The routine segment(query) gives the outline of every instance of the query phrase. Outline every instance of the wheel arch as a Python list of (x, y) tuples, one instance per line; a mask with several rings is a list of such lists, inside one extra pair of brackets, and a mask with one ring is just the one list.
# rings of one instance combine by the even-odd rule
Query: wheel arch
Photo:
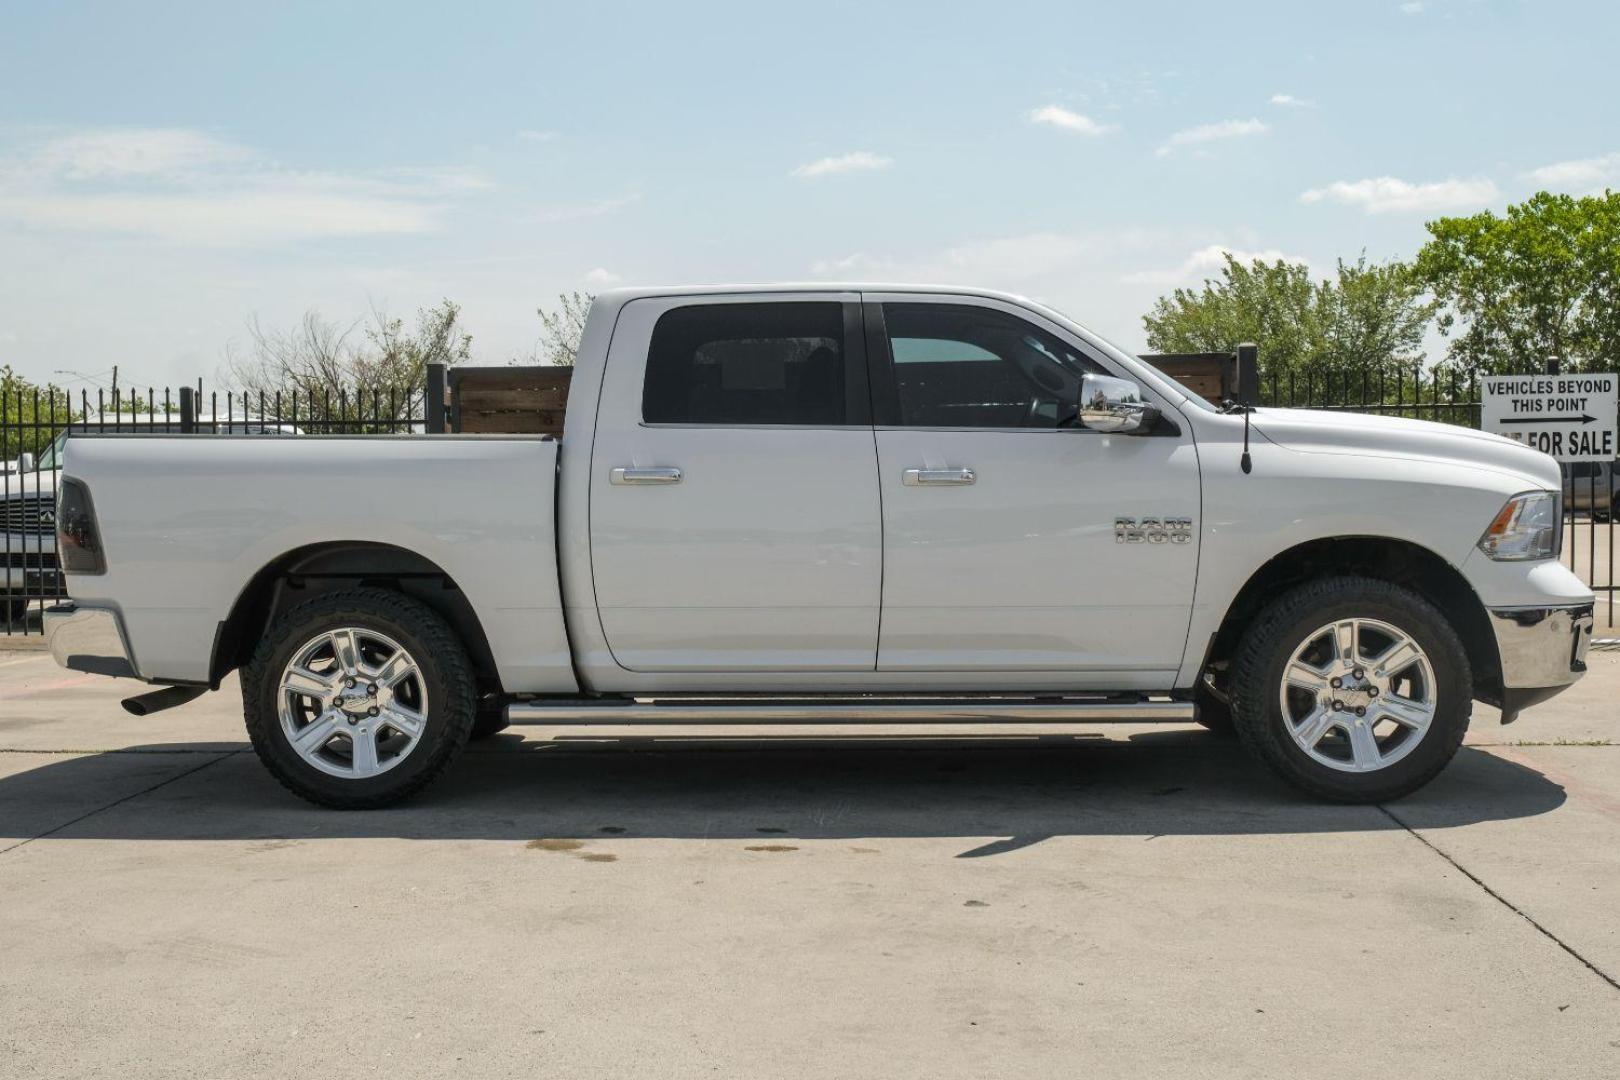
[(1502, 690), (1500, 658), (1485, 606), (1463, 574), (1446, 559), (1427, 548), (1407, 540), (1375, 536), (1338, 536), (1305, 541), (1273, 556), (1249, 577), (1232, 601), (1211, 641), (1202, 671), (1224, 671), (1245, 628), (1272, 597), (1287, 589), (1323, 577), (1354, 573), (1411, 589), (1437, 608), (1451, 623), (1465, 647), (1473, 674), (1475, 698), (1500, 705)]
[(387, 588), (419, 600), (444, 618), (463, 643), (481, 688), (496, 692), (501, 690), (497, 665), (486, 633), (466, 595), (447, 572), (423, 555), (395, 545), (372, 541), (329, 541), (292, 548), (260, 568), (241, 589), (217, 632), (210, 667), (210, 681), (216, 685), (228, 673), (246, 663), (260, 637), (282, 611), (320, 595), (354, 585)]

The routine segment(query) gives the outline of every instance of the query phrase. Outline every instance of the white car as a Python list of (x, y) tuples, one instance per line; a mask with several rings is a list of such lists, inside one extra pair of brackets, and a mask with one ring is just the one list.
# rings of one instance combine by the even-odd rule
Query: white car
[(263, 763), (292, 791), (328, 806), (372, 808), (411, 795), (442, 773), (470, 737), (505, 724), (940, 719), (1197, 720), (1235, 732), (1260, 757), (1304, 790), (1337, 801), (1381, 801), (1413, 791), (1441, 771), (1460, 745), (1475, 699), (1501, 705), (1504, 720), (1569, 686), (1584, 670), (1594, 596), (1559, 562), (1560, 480), (1553, 459), (1503, 438), (1440, 424), (1339, 413), (1219, 409), (1049, 308), (1003, 293), (918, 287), (812, 286), (617, 289), (595, 299), (579, 351), (561, 442), (525, 436), (258, 439), (80, 438), (68, 444), (59, 526), (71, 602), (46, 613), (50, 647), (63, 665), (164, 685), (125, 704), (144, 712), (193, 698), (240, 668), (247, 728)]
[(60, 591), (61, 579), (57, 569), (54, 540), (56, 472), (48, 466), (37, 469), (25, 458), (23, 464), (27, 466), (0, 476), (0, 630), (20, 627), (30, 608), (32, 599), (55, 595)]
[(1573, 463), (1569, 466), (1563, 481), (1563, 495), (1566, 506), (1578, 511), (1588, 511), (1596, 520), (1613, 522), (1620, 511), (1620, 473), (1614, 461)]

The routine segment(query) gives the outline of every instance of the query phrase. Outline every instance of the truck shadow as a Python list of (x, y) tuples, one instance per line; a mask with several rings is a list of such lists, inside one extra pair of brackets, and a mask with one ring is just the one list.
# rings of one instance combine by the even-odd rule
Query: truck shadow
[(574, 735), (543, 741), (508, 733), (475, 745), (438, 784), (403, 806), (372, 812), (335, 812), (308, 805), (277, 786), (242, 743), (180, 744), (61, 759), (0, 779), (0, 809), (27, 807), (33, 835), (53, 829), (53, 839), (202, 840), (381, 838), (525, 841), (636, 838), (768, 841), (962, 837), (961, 858), (992, 856), (1068, 835), (1138, 836), (1320, 833), (1450, 827), (1544, 814), (1563, 804), (1565, 791), (1541, 773), (1488, 752), (1465, 747), (1442, 776), (1416, 795), (1385, 808), (1323, 804), (1294, 792), (1231, 743), (1200, 732), (1168, 730), (1112, 740), (1082, 734), (929, 738), (843, 735), (824, 737)]

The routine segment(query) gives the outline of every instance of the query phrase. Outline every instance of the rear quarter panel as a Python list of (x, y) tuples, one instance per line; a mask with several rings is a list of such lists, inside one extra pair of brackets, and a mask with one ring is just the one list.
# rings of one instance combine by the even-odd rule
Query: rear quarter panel
[(464, 592), (489, 639), (503, 686), (510, 692), (569, 692), (576, 689), (562, 619), (555, 558), (554, 499), (557, 443), (532, 437), (301, 437), (297, 438), (128, 436), (77, 438), (69, 441), (64, 472), (89, 486), (105, 549), (108, 571), (100, 576), (69, 575), (68, 592), (75, 600), (118, 609), (143, 679), (206, 681), (217, 629), (256, 572), (284, 554), (308, 545), (336, 541), (387, 543), (421, 555), (445, 571)]

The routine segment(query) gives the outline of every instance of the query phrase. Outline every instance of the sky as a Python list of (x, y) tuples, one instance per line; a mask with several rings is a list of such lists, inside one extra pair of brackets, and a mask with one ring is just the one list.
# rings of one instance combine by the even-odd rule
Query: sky
[(1332, 268), (1337, 258), (1410, 258), (1432, 217), (1503, 207), (1541, 188), (1582, 193), (1620, 185), (1620, 6), (1526, 0), (1124, 3), (618, 3), (63, 3), (8, 4), (0, 33), (0, 364), (77, 389), (108, 385), (115, 364), (124, 386), (214, 382), (251, 323), (288, 328), (310, 309), (346, 326), (379, 309), (406, 317), (447, 297), (461, 304), (478, 362), (501, 364), (533, 354), (541, 329), (534, 310), (563, 292), (632, 284), (798, 280), (904, 281), (989, 286), (1034, 296), (1132, 349), (1145, 345), (1141, 317), (1159, 295), (1212, 274), (1224, 250)]

